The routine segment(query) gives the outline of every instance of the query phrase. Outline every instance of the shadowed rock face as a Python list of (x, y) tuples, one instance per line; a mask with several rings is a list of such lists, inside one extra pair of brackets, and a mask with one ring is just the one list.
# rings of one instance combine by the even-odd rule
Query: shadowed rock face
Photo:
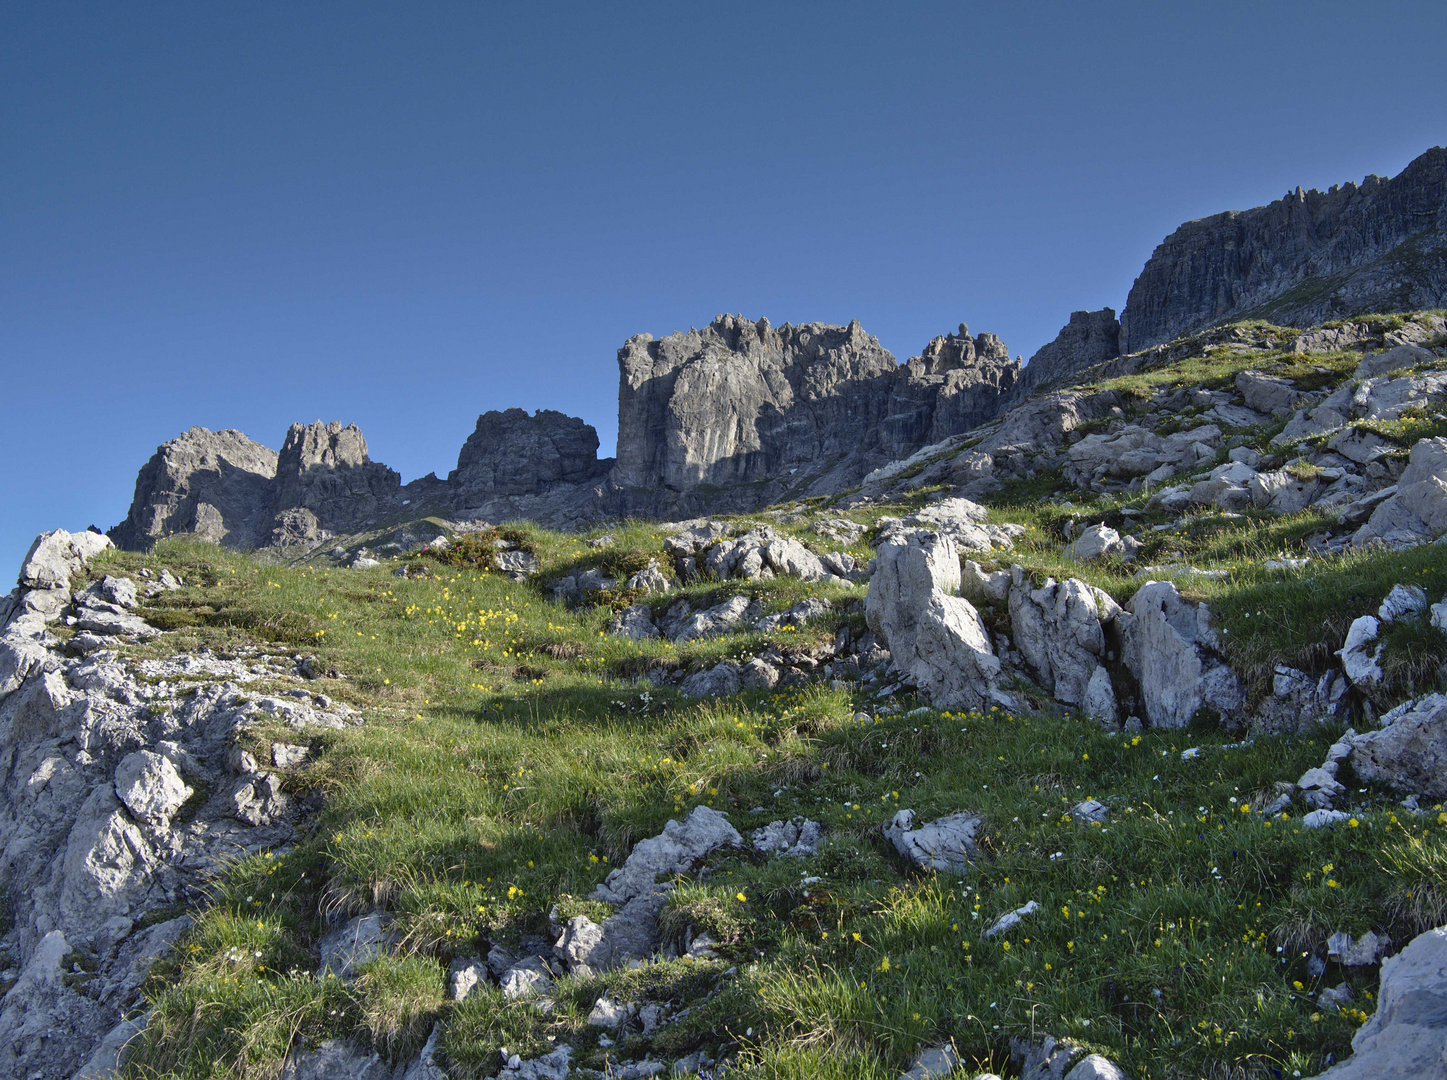
[(1359, 185), (1350, 182), (1325, 192), (1296, 190), (1275, 203), (1242, 212), (1232, 211), (1185, 223), (1159, 245), (1131, 289), (1122, 321), (1121, 352), (1133, 352), (1232, 318), (1256, 315), (1280, 324), (1304, 326), (1363, 312), (1429, 309), (1447, 305), (1447, 151), (1439, 147), (1425, 152), (1392, 180), (1370, 175)]
[(1113, 309), (1107, 307), (1095, 312), (1083, 311), (1072, 312), (1069, 321), (1053, 341), (1044, 346), (1033, 355), (1021, 375), (1020, 384), (1022, 390), (1029, 393), (1042, 386), (1066, 384), (1087, 368), (1120, 355), (1120, 324)]
[(383, 464), (370, 462), (365, 439), (357, 426), (317, 421), (309, 425), (292, 424), (277, 458), (274, 511), (277, 515), (289, 510), (305, 510), (314, 515), (318, 528), (329, 530), (355, 528), (357, 524), (375, 516), (386, 501), (395, 497), (400, 487), (400, 475)]
[(532, 416), (518, 407), (503, 411), (490, 411), (479, 416), (476, 428), (460, 450), (457, 469), (447, 478), (462, 497), (479, 500), (495, 496), (537, 494), (558, 483), (582, 483), (600, 478), (607, 468), (597, 457), (599, 442), (595, 428), (579, 419), (546, 409)]
[(619, 453), (613, 479), (623, 486), (647, 487), (658, 483), (675, 490), (769, 480), (789, 470), (859, 453), (874, 438), (887, 401), (889, 380), (897, 369), (893, 356), (855, 322), (844, 328), (814, 323), (773, 329), (766, 318), (753, 323), (738, 316), (720, 316), (708, 327), (655, 340), (648, 334), (632, 337), (619, 352)]
[(856, 481), (875, 466), (995, 417), (1018, 378), (1019, 366), (992, 333), (972, 338), (963, 324), (958, 334), (935, 338), (921, 355), (901, 365), (854, 321), (845, 327), (813, 323), (774, 329), (766, 318), (753, 323), (739, 316), (720, 316), (708, 327), (655, 340), (649, 334), (635, 336), (620, 350), (619, 455), (612, 481), (625, 488), (664, 488), (678, 492), (807, 477), (829, 476), (836, 489)]
[(912, 358), (896, 371), (886, 414), (881, 425), (880, 448), (888, 458), (904, 457), (925, 446), (974, 428), (1000, 414), (1006, 396), (1019, 383), (1020, 367), (997, 336), (985, 332), (971, 339), (967, 325), (961, 323), (958, 333), (934, 338), (920, 356)]
[(134, 499), (126, 520), (111, 531), (112, 538), (120, 547), (137, 548), (169, 533), (188, 532), (230, 547), (250, 548), (263, 542), (269, 527), (269, 513), (278, 457), (276, 452), (234, 430), (210, 431), (197, 425), (159, 448), (138, 474)]

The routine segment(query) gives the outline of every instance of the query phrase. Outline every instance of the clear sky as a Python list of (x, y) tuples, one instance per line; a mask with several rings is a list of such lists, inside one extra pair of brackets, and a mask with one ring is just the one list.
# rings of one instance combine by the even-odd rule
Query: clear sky
[(1308, 3), (545, 3), (179, 3), (11, 0), (0, 7), (0, 495), (0, 573), (9, 574), (38, 530), (113, 525), (127, 512), (137, 470), (161, 443), (192, 425), (238, 428), (275, 449), (292, 420), (357, 421), (378, 459), (410, 478), (449, 469), (482, 410), (555, 407), (595, 424), (607, 455), (616, 439), (616, 350), (631, 333), (666, 334), (732, 311), (782, 322), (858, 320), (902, 360), (965, 320), (1028, 357), (1078, 308), (1120, 307), (1152, 247), (1183, 220), (1278, 199), (1288, 190), (1395, 173), (1425, 148), (1447, 141), (1447, 3)]

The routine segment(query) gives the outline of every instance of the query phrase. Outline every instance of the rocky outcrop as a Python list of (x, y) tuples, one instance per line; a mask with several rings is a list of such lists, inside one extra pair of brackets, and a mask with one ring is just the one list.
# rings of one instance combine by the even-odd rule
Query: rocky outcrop
[(1305, 326), (1362, 312), (1431, 309), (1447, 305), (1447, 150), (1437, 147), (1422, 154), (1391, 181), (1375, 176), (1324, 191), (1298, 189), (1274, 203), (1244, 212), (1230, 211), (1184, 224), (1158, 246), (1132, 287), (1121, 322), (1121, 352), (1133, 352), (1230, 319), (1251, 316), (1268, 318), (1277, 324)]
[(920, 356), (911, 358), (895, 371), (885, 414), (880, 422), (879, 448), (887, 459), (905, 457), (921, 447), (970, 430), (996, 417), (1019, 381), (1021, 368), (998, 337), (987, 332), (971, 338), (967, 324), (960, 324), (957, 333), (932, 339)]
[(1069, 321), (1053, 341), (1045, 345), (1032, 356), (1023, 370), (1020, 383), (1022, 390), (1031, 391), (1047, 386), (1067, 384), (1086, 369), (1120, 355), (1120, 324), (1113, 309), (1108, 307), (1097, 311), (1077, 311), (1072, 313)]
[(619, 456), (612, 480), (622, 488), (687, 492), (706, 487), (775, 483), (756, 492), (752, 506), (763, 505), (790, 487), (833, 492), (858, 481), (870, 469), (946, 437), (971, 429), (999, 414), (1018, 378), (1019, 366), (994, 334), (971, 335), (962, 323), (957, 334), (934, 338), (921, 354), (901, 365), (855, 322), (843, 327), (815, 323), (775, 328), (767, 321), (722, 315), (707, 327), (654, 340), (649, 334), (634, 336), (619, 352)]
[(459, 454), (457, 469), (450, 473), (447, 481), (456, 487), (458, 501), (482, 502), (503, 495), (537, 495), (558, 484), (583, 484), (604, 477), (612, 461), (598, 459), (599, 440), (595, 429), (580, 419), (551, 410), (539, 410), (534, 416), (517, 407), (501, 411), (490, 411), (479, 416), (475, 430), (465, 442)]
[[(261, 766), (236, 740), (259, 722), (288, 724), (301, 742), (308, 727), (338, 727), (355, 719), (351, 711), (299, 689), (284, 697), (245, 695), (242, 684), (260, 679), (301, 682), (289, 656), (279, 664), (254, 653), (235, 659), (185, 654), (164, 660), (121, 661), (115, 646), (121, 641), (157, 633), (134, 613), (142, 590), (128, 578), (108, 576), (81, 590), (78, 575), (110, 543), (103, 535), (56, 532), (41, 535), (25, 561), (19, 586), (0, 606), (0, 880), (14, 924), (0, 939), (0, 949), (21, 973), (0, 1006), (0, 1075), (70, 1077), (93, 1057), (102, 1065), (136, 1028), (113, 1029), (119, 1018), (140, 1003), (140, 988), (152, 964), (191, 924), (185, 915), (157, 922), (157, 911), (196, 900), (209, 876), (239, 855), (288, 842), (299, 807), (281, 789), (275, 765)], [(304, 748), (288, 743), (270, 759), (296, 767)], [(144, 587), (148, 594), (181, 587), (167, 571)], [(52, 628), (63, 622), (78, 629), (64, 646)]]
[(1380, 990), (1376, 1010), (1352, 1037), (1353, 1056), (1320, 1074), (1320, 1080), (1443, 1080), (1447, 1075), (1443, 1049), (1447, 1044), (1447, 927), (1438, 927), (1414, 938), (1401, 953), (1382, 962)]
[(1408, 467), (1402, 474), (1394, 491), (1377, 506), (1369, 519), (1352, 538), (1355, 546), (1381, 543), (1391, 546), (1410, 546), (1431, 541), (1447, 533), (1447, 438), (1421, 439), (1411, 448)]
[(914, 682), (924, 697), (939, 709), (975, 709), (1014, 704), (1013, 700), (997, 687), (1003, 668), (993, 649), (987, 628), (972, 602), (958, 595), (961, 579), (958, 550), (949, 536), (921, 530), (895, 534), (880, 545), (865, 604), (866, 623), (888, 646), (896, 668)]
[(290, 510), (306, 511), (314, 518), (317, 528), (326, 532), (349, 531), (378, 516), (379, 510), (397, 497), (401, 477), (387, 466), (370, 461), (365, 439), (356, 425), (317, 421), (308, 425), (292, 424), (277, 459), (273, 511), (279, 515)]
[(897, 363), (856, 321), (843, 328), (816, 323), (775, 328), (764, 318), (754, 323), (739, 316), (719, 316), (710, 326), (654, 340), (650, 334), (635, 335), (619, 351), (619, 452), (613, 479), (622, 486), (645, 488), (658, 484), (677, 490), (769, 480), (799, 468), (813, 469), (822, 461), (841, 461), (859, 455), (861, 438), (878, 429)]
[(1185, 602), (1173, 583), (1152, 581), (1141, 587), (1130, 601), (1130, 611), (1116, 616), (1122, 634), (1122, 660), (1139, 683), (1142, 703), (1149, 724), (1159, 727), (1184, 729), (1203, 707), (1228, 724), (1235, 719), (1246, 699), (1239, 678), (1218, 654), (1219, 643), (1207, 605)]
[(109, 533), (119, 547), (137, 549), (171, 533), (193, 533), (203, 539), (244, 550), (265, 542), (270, 529), (270, 514), (278, 459), (276, 452), (234, 430), (210, 431), (197, 425), (159, 448), (137, 476), (134, 498), (126, 519)]

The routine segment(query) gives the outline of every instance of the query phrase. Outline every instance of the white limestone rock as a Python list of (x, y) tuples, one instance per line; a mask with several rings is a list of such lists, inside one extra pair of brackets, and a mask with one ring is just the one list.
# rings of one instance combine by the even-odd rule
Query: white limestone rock
[(1352, 1038), (1353, 1056), (1320, 1074), (1320, 1080), (1447, 1080), (1447, 942), (1447, 927), (1440, 927), (1417, 936), (1400, 954), (1383, 961), (1376, 1011)]
[(319, 958), (318, 977), (333, 975), (345, 981), (355, 978), (361, 967), (396, 944), (396, 934), (390, 928), (390, 919), (383, 911), (374, 911), (368, 914), (352, 918), (322, 937), (318, 944)]
[(914, 638), (921, 614), (931, 605), (937, 592), (951, 597), (959, 592), (961, 578), (958, 550), (952, 540), (938, 533), (916, 531), (895, 536), (879, 546), (865, 603), (866, 624), (886, 644), (897, 659), (911, 656), (914, 651)]
[(1198, 710), (1205, 706), (1224, 718), (1236, 716), (1246, 700), (1239, 678), (1213, 653), (1218, 639), (1211, 625), (1211, 616), (1206, 604), (1191, 604), (1182, 600), (1175, 585), (1169, 582), (1147, 582), (1131, 600), (1129, 618), (1121, 615), (1123, 661), (1138, 681), (1148, 721), (1155, 727), (1182, 728), (1188, 725)]
[(32, 544), (23, 562), (19, 580), (21, 587), (35, 589), (68, 589), (71, 576), (78, 571), (97, 554), (114, 546), (107, 536), (93, 532), (70, 533), (64, 530), (54, 530), (39, 535)]
[(786, 857), (807, 857), (816, 853), (822, 830), (819, 823), (802, 817), (797, 817), (788, 821), (778, 820), (756, 830), (751, 835), (752, 844), (755, 850), (765, 854), (775, 854)]
[(1374, 688), (1383, 677), (1384, 673), (1379, 663), (1382, 647), (1377, 641), (1380, 625), (1379, 620), (1372, 616), (1360, 616), (1352, 622), (1342, 648), (1336, 652), (1341, 659), (1345, 673), (1353, 684), (1364, 689)]
[(637, 603), (626, 608), (610, 621), (608, 632), (613, 636), (626, 637), (633, 640), (657, 639), (661, 634), (654, 622), (650, 605), (643, 603)]
[(982, 818), (970, 812), (959, 812), (936, 819), (918, 828), (914, 828), (915, 814), (913, 810), (899, 810), (883, 832), (900, 854), (921, 869), (961, 873), (969, 868), (976, 850), (975, 838), (983, 822)]
[(920, 616), (914, 628), (911, 652), (901, 653), (890, 648), (896, 663), (907, 670), (922, 694), (934, 707), (945, 709), (980, 709), (995, 704), (1010, 706), (1014, 700), (999, 690), (998, 682), (1002, 669), (999, 658), (994, 654), (987, 628), (974, 607), (964, 598), (936, 594)]
[(725, 660), (712, 668), (697, 672), (686, 678), (679, 688), (680, 696), (693, 699), (714, 698), (736, 694), (742, 689), (741, 668), (735, 663)]
[(1420, 439), (1411, 449), (1408, 466), (1398, 480), (1396, 493), (1376, 506), (1368, 520), (1353, 536), (1352, 545), (1358, 547), (1379, 543), (1394, 547), (1405, 547), (1430, 542), (1447, 533), (1447, 437)]
[(115, 773), (115, 787), (117, 796), (130, 812), (138, 818), (162, 825), (166, 824), (194, 792), (182, 779), (174, 764), (163, 755), (144, 750), (127, 755), (117, 766)]
[(1358, 777), (1371, 782), (1380, 782), (1401, 792), (1436, 800), (1447, 798), (1447, 695), (1430, 694), (1395, 709), (1383, 717), (1383, 728), (1357, 735), (1352, 740), (1352, 766)]
[[(1062, 704), (1082, 706), (1107, 650), (1102, 622), (1113, 620), (1121, 610), (1107, 594), (1076, 578), (1059, 583), (1049, 577), (1039, 589), (1033, 588), (1025, 569), (1017, 566), (1013, 568), (1008, 601), (1013, 642), (1043, 686)], [(1104, 711), (1104, 692), (1097, 679), (1094, 706)]]
[(1390, 591), (1380, 606), (1377, 615), (1381, 623), (1388, 624), (1404, 620), (1413, 620), (1421, 616), (1428, 608), (1428, 601), (1425, 591), (1418, 586), (1397, 584)]
[(1098, 524), (1086, 527), (1079, 537), (1063, 549), (1062, 555), (1066, 559), (1079, 562), (1086, 562), (1125, 554), (1125, 546), (1118, 531), (1103, 524)]

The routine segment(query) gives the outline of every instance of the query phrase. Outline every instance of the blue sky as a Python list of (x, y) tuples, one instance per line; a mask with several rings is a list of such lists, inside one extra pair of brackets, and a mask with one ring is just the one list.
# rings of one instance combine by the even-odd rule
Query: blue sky
[(13, 566), (41, 528), (110, 526), (125, 516), (137, 471), (159, 444), (192, 425), (238, 428), (275, 449), (292, 420), (357, 421), (376, 458), (410, 478), (451, 468), (480, 411), (517, 405), (579, 414), (597, 427), (607, 454), (616, 438), (616, 349), (634, 332), (665, 334), (731, 311), (788, 322), (859, 320), (902, 360), (964, 320), (1028, 357), (1078, 308), (1119, 307), (1152, 248), (1182, 220), (1277, 199), (1288, 190), (1394, 173), (1427, 147), (1447, 141), (1447, 5), (1436, 3), (549, 4), (457, 3), (9, 3), (0, 8), (0, 442), (0, 563)]

